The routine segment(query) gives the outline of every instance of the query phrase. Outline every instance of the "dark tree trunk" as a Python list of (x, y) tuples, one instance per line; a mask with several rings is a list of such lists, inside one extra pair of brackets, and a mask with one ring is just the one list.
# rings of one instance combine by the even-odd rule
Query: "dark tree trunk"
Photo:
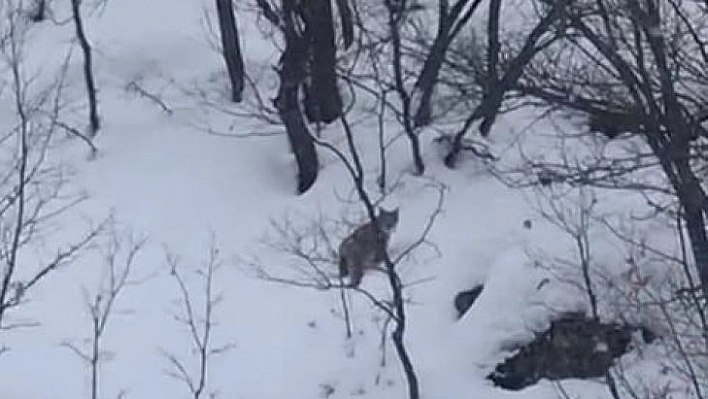
[(440, 69), (443, 63), (445, 53), (447, 49), (447, 44), (436, 39), (432, 45), (422, 71), (416, 83), (416, 87), (421, 94), (418, 107), (415, 113), (413, 122), (415, 127), (420, 127), (428, 125), (431, 121), (432, 113), (432, 104), (431, 102), (434, 89)]
[(244, 64), (240, 47), (239, 38), (232, 0), (216, 0), (217, 11), (219, 19), (219, 24), (221, 37), (222, 53), (226, 64), (231, 86), (231, 100), (238, 103), (242, 101), (242, 95), (244, 87)]
[(677, 191), (679, 200), (684, 210), (684, 216), (687, 232), (690, 240), (691, 248), (702, 289), (704, 295), (708, 298), (708, 238), (706, 234), (706, 223), (704, 215), (706, 196), (702, 189), (698, 180), (688, 166), (688, 161), (685, 161), (685, 167), (679, 167), (679, 174), (683, 174), (682, 169), (689, 171), (689, 176), (680, 179), (684, 181), (682, 189)]
[(339, 13), (343, 39), (345, 48), (349, 48), (353, 42), (354, 38), (354, 32), (353, 15), (348, 3), (348, 0), (336, 0), (337, 6)]
[[(391, 336), (402, 366), (408, 387), (408, 399), (420, 399), (419, 384), (415, 369), (405, 344), (405, 333), (406, 323), (405, 300), (403, 294), (404, 287), (396, 270), (396, 265), (385, 250), (381, 252), (392, 293), (392, 301), (389, 309), (389, 304), (383, 304), (383, 308), (392, 318), (396, 324)], [(360, 157), (355, 145), (352, 131), (345, 118), (341, 118), (351, 158), (348, 169), (359, 197), (367, 212), (369, 219), (377, 232), (382, 232), (380, 227), (374, 206), (364, 186), (364, 171)]]
[(87, 90), (89, 105), (90, 136), (92, 137), (96, 135), (100, 127), (97, 105), (97, 99), (92, 67), (92, 49), (84, 31), (82, 18), (80, 12), (81, 0), (71, 0), (72, 10), (72, 14), (77, 37), (84, 56), (84, 66), (83, 64), (85, 82)]
[[(639, 7), (634, 9), (637, 21), (642, 21), (641, 26), (656, 64), (659, 76), (664, 114), (664, 122), (668, 129), (668, 155), (672, 161), (677, 178), (674, 187), (680, 203), (684, 210), (684, 216), (696, 267), (704, 295), (708, 297), (708, 240), (704, 215), (707, 203), (706, 195), (696, 175), (691, 167), (691, 157), (690, 142), (692, 134), (692, 130), (683, 115), (681, 102), (674, 86), (676, 82), (675, 75), (668, 62), (669, 52), (663, 35), (655, 33), (661, 30), (661, 18), (660, 11), (657, 5), (651, 1), (646, 1), (646, 12), (639, 11)], [(659, 153), (659, 157), (666, 156), (665, 153)]]
[[(519, 53), (510, 63), (509, 68), (501, 79), (497, 79), (494, 85), (489, 87), (488, 91), (485, 95), (481, 109), (481, 115), (483, 119), (479, 129), (482, 136), (487, 136), (495, 120), (501, 106), (505, 93), (517, 83), (523, 72), (526, 66), (539, 51), (538, 43), (542, 36), (549, 31), (551, 26), (562, 14), (565, 10), (567, 0), (563, 0), (553, 3), (552, 8), (548, 12), (539, 22), (530, 33)], [(497, 74), (496, 68), (492, 71), (489, 71), (496, 80)], [(492, 54), (491, 56), (496, 58), (499, 54)], [(495, 62), (492, 66), (491, 67), (497, 67)], [(499, 13), (497, 9), (492, 11)], [(494, 45), (498, 46), (498, 42)]]
[[(500, 84), (499, 79), (498, 68), (501, 46), (499, 35), (499, 22), (500, 16), (501, 0), (490, 0), (489, 15), (487, 30), (488, 42), (486, 72), (486, 80), (484, 90), (484, 96), (488, 97), (496, 87)], [(483, 130), (488, 132), (488, 127)]]
[(32, 15), (30, 17), (33, 22), (40, 22), (45, 20), (46, 16), (46, 1), (48, 0), (36, 0), (35, 3), (35, 7), (36, 7), (33, 11)]
[(419, 104), (414, 116), (414, 127), (427, 126), (431, 122), (432, 110), (432, 96), (442, 66), (445, 59), (445, 55), (450, 45), (456, 36), (467, 23), (482, 0), (475, 0), (465, 12), (465, 7), (471, 0), (458, 0), (449, 11), (445, 3), (441, 2), (439, 13), (440, 20), (437, 34), (425, 60), (423, 67), (415, 85), (420, 94)]
[(392, 340), (402, 365), (408, 386), (408, 399), (419, 399), (420, 397), (418, 378), (404, 342), (404, 336), (406, 324), (406, 315), (404, 311), (404, 301), (402, 292), (403, 288), (397, 274), (390, 276), (394, 273), (390, 269), (394, 266), (391, 264), (388, 272), (390, 279), (395, 281), (395, 285), (393, 290), (395, 311), (397, 317), (395, 329), (392, 333)]
[[(462, 142), (470, 125), (477, 119), (482, 119), (479, 129), (481, 135), (486, 137), (495, 121), (506, 92), (516, 85), (526, 67), (533, 58), (541, 49), (538, 44), (543, 35), (548, 32), (554, 22), (562, 16), (569, 0), (559, 0), (554, 2), (543, 18), (537, 24), (527, 37), (519, 53), (509, 62), (509, 66), (502, 77), (492, 86), (488, 87), (481, 102), (466, 122), (464, 128), (455, 135), (451, 149), (445, 158), (445, 165), (452, 168), (456, 165), (457, 158), (463, 147)], [(492, 8), (489, 12), (496, 12)], [(493, 27), (490, 22), (489, 28)], [(495, 69), (494, 75), (498, 74)], [(493, 7), (498, 6), (493, 3)]]
[[(652, 129), (647, 132), (647, 140), (653, 152), (660, 162), (662, 168), (674, 191), (680, 206), (683, 210), (682, 214), (689, 239), (691, 252), (694, 258), (695, 264), (703, 294), (708, 298), (708, 237), (706, 233), (706, 222), (705, 217), (707, 210), (708, 200), (699, 180), (691, 168), (690, 163), (691, 157), (688, 140), (684, 131), (678, 130), (671, 131), (672, 141), (666, 140), (670, 137), (659, 135), (659, 125), (648, 120), (647, 125)], [(669, 129), (678, 127), (669, 125)], [(678, 121), (679, 126), (684, 124)]]
[[(707, 130), (700, 125), (705, 119), (705, 97), (700, 94), (708, 57), (704, 49), (702, 25), (685, 15), (696, 10), (679, 2), (672, 2), (664, 9), (656, 0), (617, 2), (596, 0), (594, 10), (591, 2), (577, 4), (570, 2), (559, 33), (572, 32), (573, 39), (566, 42), (569, 46), (568, 59), (563, 56), (544, 61), (528, 69), (522, 83), (514, 86), (519, 93), (541, 100), (553, 108), (579, 111), (587, 116), (590, 131), (600, 131), (611, 139), (624, 132), (643, 137), (656, 157), (678, 203), (680, 211), (681, 239), (685, 228), (703, 296), (708, 296), (708, 237), (706, 230), (708, 211), (708, 198), (698, 174), (703, 147), (694, 141)], [(587, 169), (582, 168), (576, 173), (581, 183), (602, 186), (609, 181), (614, 187), (644, 191), (643, 183), (626, 182), (616, 177), (650, 167), (638, 159), (632, 167), (614, 166), (615, 158), (608, 157), (613, 171), (600, 183), (587, 179), (584, 175)], [(587, 69), (599, 74), (589, 79), (584, 69), (575, 68), (580, 62), (590, 63)], [(688, 267), (684, 265), (691, 289), (695, 288)], [(674, 20), (679, 21), (680, 28), (664, 29)], [(703, 311), (699, 308), (699, 317), (703, 318)], [(575, 58), (582, 53), (587, 56)], [(487, 117), (481, 112), (479, 118)]]
[(314, 183), (317, 177), (319, 165), (314, 141), (305, 123), (299, 104), (298, 98), (299, 90), (306, 75), (306, 66), (308, 55), (308, 43), (296, 30), (294, 20), (295, 14), (291, 0), (283, 0), (283, 12), (285, 47), (280, 62), (280, 85), (277, 98), (273, 101), (285, 126), (291, 149), (295, 157), (298, 169), (297, 186), (297, 192), (301, 194), (307, 191)]
[(420, 141), (412, 122), (411, 100), (409, 91), (406, 89), (404, 79), (402, 43), (400, 33), (400, 25), (402, 20), (402, 16), (400, 8), (401, 4), (392, 0), (385, 0), (385, 4), (388, 12), (388, 22), (389, 32), (391, 39), (393, 54), (392, 66), (394, 75), (395, 86), (395, 90), (401, 102), (401, 114), (404, 131), (409, 140), (415, 169), (414, 172), (417, 175), (423, 175), (425, 170), (425, 165), (421, 154), (420, 145)]
[(308, 0), (304, 5), (304, 17), (306, 25), (305, 38), (309, 41), (310, 49), (310, 58), (309, 83), (307, 89), (306, 106), (307, 116), (310, 122), (318, 122), (331, 123), (342, 115), (342, 100), (337, 86), (336, 69), (336, 47), (331, 0)]
[(291, 149), (296, 159), (298, 171), (297, 182), (297, 193), (301, 194), (307, 191), (314, 183), (317, 177), (319, 165), (315, 147), (312, 137), (305, 123), (297, 102), (297, 87), (289, 87), (281, 81), (281, 87), (276, 102), (280, 117), (285, 126)]

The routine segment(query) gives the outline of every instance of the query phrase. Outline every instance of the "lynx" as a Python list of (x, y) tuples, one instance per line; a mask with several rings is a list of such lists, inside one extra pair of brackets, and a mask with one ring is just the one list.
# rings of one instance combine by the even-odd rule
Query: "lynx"
[(359, 227), (351, 234), (343, 240), (339, 247), (339, 271), (340, 277), (350, 276), (350, 287), (357, 287), (360, 283), (365, 270), (377, 268), (383, 260), (390, 236), (397, 225), (399, 218), (398, 208), (391, 211), (387, 211), (381, 208), (377, 217), (380, 230), (378, 233), (376, 227), (371, 221)]

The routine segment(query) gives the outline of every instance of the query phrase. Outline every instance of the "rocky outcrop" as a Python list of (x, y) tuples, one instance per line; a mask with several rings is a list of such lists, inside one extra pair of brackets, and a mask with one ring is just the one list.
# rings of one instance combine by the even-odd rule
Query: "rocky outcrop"
[(500, 364), (496, 368), (487, 378), (493, 381), (496, 385), (506, 389), (518, 390), (534, 384), (543, 378), (554, 380), (569, 378), (592, 378), (604, 376), (616, 358), (627, 352), (635, 332), (641, 330), (643, 341), (650, 342), (654, 340), (654, 335), (646, 328), (614, 323), (602, 323), (586, 317), (583, 313), (568, 313), (553, 322), (548, 330), (537, 335), (534, 340), (520, 348), (517, 353)]

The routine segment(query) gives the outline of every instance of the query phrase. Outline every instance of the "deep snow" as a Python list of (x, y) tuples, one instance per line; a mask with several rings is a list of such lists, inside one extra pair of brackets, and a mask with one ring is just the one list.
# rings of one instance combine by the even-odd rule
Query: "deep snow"
[[(337, 291), (320, 291), (278, 285), (254, 278), (239, 260), (256, 256), (275, 271), (284, 268), (281, 254), (267, 252), (260, 240), (269, 230), (271, 221), (290, 215), (336, 218), (343, 213), (361, 221), (362, 209), (338, 200), (352, 188), (345, 172), (332, 156), (322, 153), (324, 167), (313, 191), (299, 197), (294, 195), (293, 166), (284, 135), (242, 139), (211, 135), (198, 127), (225, 126), (232, 120), (206, 111), (183, 91), (195, 84), (207, 86), (225, 85), (221, 61), (208, 42), (202, 11), (212, 2), (153, 0), (109, 1), (104, 10), (87, 18), (87, 31), (96, 49), (96, 68), (103, 128), (95, 141), (101, 152), (96, 159), (87, 159), (85, 146), (75, 139), (54, 156), (74, 168), (72, 188), (86, 191), (88, 198), (67, 221), (67, 232), (81, 231), (80, 220), (98, 220), (113, 212), (121, 227), (149, 240), (134, 269), (135, 277), (153, 276), (140, 285), (128, 287), (117, 301), (117, 312), (109, 322), (103, 348), (111, 354), (101, 368), (101, 397), (114, 397), (123, 389), (129, 398), (188, 398), (184, 385), (164, 373), (168, 366), (161, 349), (188, 357), (186, 330), (171, 317), (178, 293), (165, 263), (165, 249), (179, 256), (185, 271), (207, 257), (210, 233), (214, 235), (222, 257), (215, 288), (224, 295), (215, 314), (214, 345), (235, 344), (232, 349), (211, 359), (208, 389), (225, 398), (314, 398), (333, 387), (332, 397), (405, 398), (405, 385), (392, 346), (387, 347), (386, 367), (379, 367), (380, 313), (364, 298), (351, 292), (355, 337), (345, 340)], [(390, 160), (390, 175), (401, 180), (386, 202), (401, 207), (401, 223), (390, 244), (394, 255), (416, 238), (435, 205), (435, 192), (425, 188), (431, 178), (447, 186), (443, 212), (428, 237), (440, 252), (424, 247), (402, 269), (404, 281), (425, 280), (409, 289), (407, 342), (419, 376), (424, 398), (553, 398), (557, 393), (548, 381), (521, 392), (503, 392), (482, 378), (505, 356), (505, 343), (531, 338), (531, 330), (546, 326), (552, 306), (574, 308), (585, 300), (560, 288), (536, 289), (546, 272), (534, 266), (528, 252), (570, 253), (573, 242), (538, 216), (522, 193), (505, 187), (488, 174), (481, 160), (468, 159), (456, 172), (443, 168), (431, 136), (422, 137), (428, 167), (425, 178), (411, 177), (405, 142), (401, 139)], [(83, 304), (82, 289), (94, 290), (100, 278), (100, 260), (94, 252), (49, 277), (19, 312), (42, 323), (37, 327), (2, 332), (2, 342), (12, 349), (0, 357), (1, 398), (78, 398), (88, 396), (88, 370), (61, 341), (80, 343), (91, 333)], [(35, 25), (28, 45), (29, 65), (56, 65), (71, 44), (72, 26)], [(251, 21), (239, 20), (246, 32), (243, 42), (249, 68), (254, 73), (273, 60), (272, 49), (255, 34)], [(487, 286), (476, 304), (460, 321), (455, 320), (454, 293), (484, 281)], [(126, 85), (136, 79), (145, 87), (160, 94), (175, 114), (168, 115), (152, 102), (126, 90)], [(71, 98), (83, 102), (79, 52), (75, 51), (70, 70)], [(566, 383), (570, 391), (583, 392), (583, 398), (606, 397), (603, 385), (593, 382)], [(366, 274), (363, 286), (385, 296), (387, 283), (381, 273)], [(369, 171), (377, 168), (373, 140), (360, 139)], [(238, 123), (237, 133), (271, 129), (242, 118)], [(513, 129), (492, 143), (503, 149), (516, 138)], [(80, 122), (84, 110), (78, 107), (72, 118)], [(531, 230), (522, 226), (526, 219), (533, 221)], [(335, 128), (328, 137), (340, 140)], [(197, 278), (187, 272), (192, 284)]]

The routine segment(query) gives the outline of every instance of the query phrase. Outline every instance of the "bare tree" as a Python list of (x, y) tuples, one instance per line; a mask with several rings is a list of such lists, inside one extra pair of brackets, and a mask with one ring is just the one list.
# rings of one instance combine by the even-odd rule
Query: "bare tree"
[[(388, 251), (383, 251), (383, 256), (385, 268), (387, 274), (392, 295), (392, 315), (394, 322), (394, 327), (391, 337), (405, 374), (408, 387), (409, 399), (416, 399), (420, 398), (418, 379), (404, 340), (406, 325), (406, 315), (402, 280), (396, 269), (397, 262), (389, 256)], [(345, 118), (342, 118), (342, 125), (346, 137), (349, 158), (336, 148), (324, 142), (318, 142), (318, 144), (328, 149), (335, 154), (347, 169), (354, 185), (359, 199), (364, 207), (369, 218), (378, 231), (381, 231), (376, 214), (374, 204), (365, 187), (365, 178), (363, 165), (357, 148), (354, 143), (353, 132)], [(442, 203), (444, 199), (444, 188), (441, 188), (438, 205), (430, 218), (429, 223), (423, 230), (419, 240), (408, 248), (402, 255), (406, 254), (425, 242), (428, 233), (442, 208)]]
[(244, 63), (241, 51), (239, 37), (233, 4), (233, 0), (216, 0), (216, 6), (219, 19), (219, 26), (221, 35), (221, 51), (225, 61), (231, 85), (232, 101), (241, 103), (242, 95), (245, 85), (244, 76)]
[[(280, 85), (277, 96), (273, 102), (287, 133), (291, 150), (295, 156), (298, 168), (297, 189), (298, 193), (304, 193), (313, 185), (318, 175), (319, 163), (314, 143), (304, 116), (312, 123), (332, 123), (344, 114), (343, 103), (337, 81), (336, 41), (332, 0), (295, 1), (283, 0), (278, 6), (265, 0), (258, 0), (257, 4), (261, 15), (280, 31), (283, 37), (285, 44), (278, 66)], [(337, 4), (345, 47), (350, 46), (353, 40), (352, 14), (347, 0), (337, 0)]]
[[(391, 296), (391, 300), (384, 300), (359, 287), (343, 286), (341, 279), (330, 275), (327, 270), (336, 270), (337, 261), (326, 255), (336, 253), (327, 232), (321, 226), (314, 230), (305, 231), (304, 236), (291, 226), (276, 226), (281, 240), (276, 240), (282, 251), (293, 255), (303, 263), (305, 269), (309, 269), (309, 278), (304, 281), (296, 278), (285, 278), (273, 275), (262, 265), (256, 262), (254, 264), (258, 277), (275, 282), (323, 290), (349, 288), (363, 295), (388, 315), (393, 322), (391, 338), (406, 376), (409, 398), (416, 399), (420, 397), (418, 378), (411, 358), (405, 344), (406, 314), (404, 292), (405, 286), (398, 271), (397, 267), (404, 259), (421, 246), (427, 243), (428, 234), (441, 211), (444, 199), (445, 187), (439, 184), (433, 184), (438, 192), (438, 200), (435, 208), (431, 214), (427, 224), (423, 227), (417, 240), (409, 245), (396, 257), (392, 257), (384, 250), (384, 269), (388, 279)], [(329, 142), (313, 138), (318, 145), (334, 154), (347, 170), (353, 183), (357, 199), (364, 208), (368, 219), (379, 229), (375, 208), (375, 203), (367, 190), (364, 169), (358, 149), (354, 143), (353, 132), (345, 118), (341, 118), (346, 140), (346, 150), (340, 150)]]
[[(479, 131), (482, 136), (488, 135), (506, 96), (514, 87), (524, 72), (527, 66), (540, 51), (556, 42), (562, 35), (557, 34), (554, 29), (554, 24), (564, 19), (568, 1), (540, 2), (538, 7), (541, 11), (541, 15), (531, 31), (526, 34), (520, 49), (507, 49), (503, 55), (506, 62), (500, 63), (504, 49), (501, 47), (499, 33), (500, 26), (498, 22), (500, 2), (492, 1), (489, 9), (487, 61), (483, 98), (465, 120), (462, 127), (455, 133), (450, 150), (445, 158), (445, 164), (449, 167), (454, 167), (458, 156), (463, 149), (463, 139), (474, 122), (481, 120)], [(501, 78), (497, 68), (502, 68)]]
[[(415, 111), (414, 122), (416, 127), (428, 125), (431, 121), (433, 92), (435, 87), (448, 50), (453, 41), (463, 29), (481, 3), (481, 0), (456, 0), (452, 6), (445, 0), (439, 0), (438, 5), (438, 28), (436, 34), (415, 84), (417, 90), (420, 94), (419, 105)], [(492, 0), (490, 4), (489, 22), (491, 26), (490, 33), (498, 31), (493, 24), (498, 24), (498, 16), (501, 0)], [(489, 72), (496, 71), (496, 65), (489, 63)], [(494, 48), (490, 46), (489, 55), (495, 54)]]
[[(461, 152), (466, 149), (486, 159), (490, 158), (489, 153), (464, 139), (474, 122), (480, 122), (479, 129), (483, 137), (488, 134), (512, 87), (519, 78), (525, 67), (538, 52), (558, 39), (554, 32), (553, 24), (563, 16), (566, 1), (538, 7), (538, 22), (528, 31), (513, 31), (525, 38), (521, 45), (500, 36), (501, 0), (484, 3), (476, 0), (460, 0), (453, 2), (440, 0), (436, 12), (425, 12), (426, 6), (414, 1), (383, 1), (383, 10), (375, 5), (360, 6), (358, 19), (362, 33), (362, 43), (357, 50), (369, 57), (353, 57), (355, 65), (339, 73), (353, 86), (386, 105), (387, 112), (391, 112), (410, 143), (415, 174), (423, 174), (425, 167), (421, 152), (419, 135), (423, 127), (444, 133), (441, 142), (449, 146), (445, 162), (447, 166), (454, 167)], [(486, 48), (479, 43), (474, 29), (468, 23), (482, 11), (487, 10)], [(429, 32), (430, 16), (437, 18), (437, 29), (431, 39)], [(397, 101), (387, 94), (391, 92), (397, 97)], [(452, 128), (457, 132), (449, 133)]]
[(103, 344), (103, 340), (109, 319), (114, 314), (116, 301), (126, 287), (136, 284), (138, 280), (131, 280), (131, 274), (136, 257), (145, 243), (144, 239), (136, 240), (130, 236), (124, 238), (119, 236), (117, 232), (112, 231), (104, 255), (104, 270), (107, 274), (103, 278), (96, 291), (91, 293), (87, 289), (83, 289), (86, 310), (91, 322), (91, 332), (87, 349), (67, 340), (61, 344), (70, 349), (86, 364), (90, 371), (90, 399), (99, 399), (99, 384), (101, 363), (106, 360), (106, 351)]
[[(301, 18), (305, 25), (303, 36), (308, 43), (309, 63), (307, 70), (307, 77), (304, 81), (303, 89), (305, 97), (304, 102), (305, 114), (310, 122), (316, 122), (331, 123), (341, 116), (343, 111), (342, 99), (337, 84), (336, 66), (337, 68), (335, 30), (332, 6), (332, 0), (312, 0), (302, 2)], [(341, 13), (343, 22), (348, 7), (343, 9)], [(340, 1), (340, 4), (347, 4)]]
[(258, 2), (264, 15), (270, 20), (273, 25), (280, 27), (285, 40), (285, 47), (281, 56), (279, 69), (280, 85), (274, 104), (285, 127), (293, 154), (297, 163), (297, 192), (301, 194), (307, 191), (314, 183), (318, 175), (319, 163), (316, 150), (301, 110), (299, 99), (300, 88), (306, 75), (306, 66), (308, 58), (308, 41), (298, 29), (296, 8), (293, 1), (283, 0), (282, 7), (282, 13), (276, 13), (273, 7), (265, 1)]
[[(526, 177), (510, 179), (507, 171), (498, 176), (514, 187), (533, 186), (542, 199), (544, 218), (562, 229), (575, 242), (578, 256), (571, 260), (553, 254), (548, 257), (552, 269), (564, 271), (553, 275), (560, 281), (586, 294), (591, 313), (628, 324), (642, 326), (642, 335), (662, 338), (652, 343), (652, 350), (661, 350), (663, 359), (659, 362), (669, 371), (666, 375), (651, 376), (624, 369), (622, 359), (617, 359), (608, 380), (613, 397), (646, 397), (657, 389), (657, 384), (668, 384), (675, 388), (691, 392), (691, 397), (705, 398), (708, 333), (705, 300), (690, 252), (682, 209), (666, 180), (661, 178), (659, 163), (639, 139), (628, 140), (626, 133), (611, 140), (582, 133), (568, 132), (568, 126), (559, 126), (559, 154), (544, 153), (546, 159), (527, 159), (513, 172)], [(621, 197), (637, 199), (628, 211), (626, 203), (615, 207), (612, 200), (617, 190), (632, 193)], [(612, 248), (611, 254), (620, 249), (615, 256), (601, 254), (597, 247)]]
[[(581, 283), (577, 285), (581, 293), (587, 296), (587, 301), (590, 312), (590, 317), (598, 324), (601, 320), (599, 290), (593, 276), (600, 273), (596, 269), (593, 251), (593, 243), (591, 239), (591, 229), (593, 224), (597, 223), (595, 215), (596, 211), (597, 199), (591, 188), (579, 186), (571, 207), (562, 204), (562, 196), (545, 195), (543, 199), (546, 203), (546, 209), (540, 209), (542, 216), (566, 234), (573, 242), (576, 252), (574, 261), (564, 262), (556, 259), (556, 263), (564, 263), (571, 266), (573, 274), (579, 274)], [(617, 383), (609, 368), (605, 373), (605, 381), (612, 398), (620, 399)]]
[(81, 12), (81, 0), (71, 0), (72, 12), (72, 17), (74, 24), (77, 38), (83, 54), (83, 72), (87, 93), (89, 109), (89, 136), (93, 137), (97, 134), (100, 127), (100, 123), (98, 111), (97, 96), (97, 91), (95, 83), (93, 71), (92, 50), (91, 45), (86, 35)]
[[(639, 326), (645, 342), (649, 342), (662, 353), (660, 363), (665, 370), (654, 377), (643, 370), (628, 370), (619, 358), (605, 378), (613, 398), (626, 397), (670, 397), (658, 395), (669, 386), (692, 397), (705, 398), (708, 354), (705, 301), (695, 283), (695, 273), (691, 268), (680, 212), (656, 213), (651, 219), (633, 218), (622, 218), (601, 208), (603, 201), (598, 201), (593, 192), (607, 190), (580, 186), (571, 190), (580, 194), (569, 199), (561, 188), (539, 188), (545, 208), (541, 211), (544, 218), (563, 230), (576, 243), (577, 255), (574, 260), (552, 256), (548, 265), (556, 279), (586, 294), (592, 318), (610, 318), (626, 325)], [(623, 248), (618, 259), (605, 264), (590, 249), (598, 243), (598, 238), (615, 248)], [(667, 235), (673, 231), (679, 238), (678, 248), (657, 238), (657, 228), (664, 223)], [(635, 350), (641, 352), (644, 348), (640, 344)], [(670, 213), (675, 219), (672, 224)]]
[(10, 126), (2, 126), (5, 131), (0, 138), (0, 160), (5, 166), (0, 175), (0, 281), (0, 329), (15, 326), (8, 318), (10, 311), (22, 303), (30, 291), (56, 269), (71, 262), (89, 246), (103, 229), (105, 221), (88, 229), (83, 236), (56, 248), (56, 253), (36, 265), (26, 264), (22, 259), (35, 242), (36, 237), (41, 234), (61, 215), (83, 200), (83, 196), (66, 192), (67, 173), (60, 165), (49, 163), (49, 153), (55, 141), (55, 134), (62, 125), (60, 120), (66, 63), (54, 81), (44, 88), (34, 87), (35, 80), (26, 76), (23, 66), (25, 35), (28, 28), (19, 8), (1, 9), (14, 5), (0, 3), (0, 10), (3, 14), (3, 23), (0, 27), (0, 56), (9, 73), (7, 90), (0, 90), (0, 97), (6, 97), (14, 106), (14, 120), (8, 121)]
[(34, 8), (31, 13), (30, 17), (33, 22), (40, 22), (45, 20), (47, 11), (47, 0), (34, 0)]
[(402, 47), (401, 30), (400, 26), (404, 18), (406, 9), (405, 7), (406, 1), (399, 2), (395, 2), (391, 0), (386, 0), (385, 3), (388, 13), (388, 24), (392, 45), (392, 62), (395, 86), (395, 90), (399, 97), (401, 104), (401, 117), (404, 131), (410, 142), (416, 175), (423, 175), (425, 168), (421, 153), (419, 139), (414, 129), (411, 106), (411, 99), (408, 90), (405, 85), (403, 66)]
[(217, 346), (212, 342), (211, 335), (216, 324), (215, 311), (222, 299), (222, 295), (214, 290), (215, 276), (221, 266), (219, 251), (212, 239), (207, 259), (197, 268), (192, 271), (199, 281), (196, 290), (187, 279), (181, 270), (179, 259), (175, 255), (167, 254), (167, 263), (178, 290), (177, 305), (179, 309), (173, 316), (176, 321), (187, 328), (190, 344), (190, 352), (195, 354), (196, 359), (184, 359), (167, 349), (162, 349), (163, 354), (170, 364), (169, 375), (184, 383), (192, 398), (197, 399), (204, 397), (209, 386), (208, 381), (209, 362), (212, 357), (225, 352), (232, 348), (232, 344)]
[[(556, 110), (583, 115), (590, 129), (613, 138), (624, 132), (642, 138), (668, 182), (668, 191), (673, 193), (680, 206), (699, 278), (704, 294), (708, 294), (708, 239), (706, 235), (706, 214), (708, 201), (698, 173), (705, 168), (703, 141), (708, 134), (705, 123), (708, 119), (707, 75), (708, 59), (705, 48), (707, 9), (696, 2), (680, 1), (657, 2), (653, 0), (620, 2), (604, 0), (581, 5), (576, 3), (568, 7), (562, 24), (558, 27), (566, 39), (557, 45), (549, 47), (535, 65), (527, 69), (515, 88), (522, 96), (533, 99)], [(635, 162), (628, 172), (645, 169), (645, 163)]]

